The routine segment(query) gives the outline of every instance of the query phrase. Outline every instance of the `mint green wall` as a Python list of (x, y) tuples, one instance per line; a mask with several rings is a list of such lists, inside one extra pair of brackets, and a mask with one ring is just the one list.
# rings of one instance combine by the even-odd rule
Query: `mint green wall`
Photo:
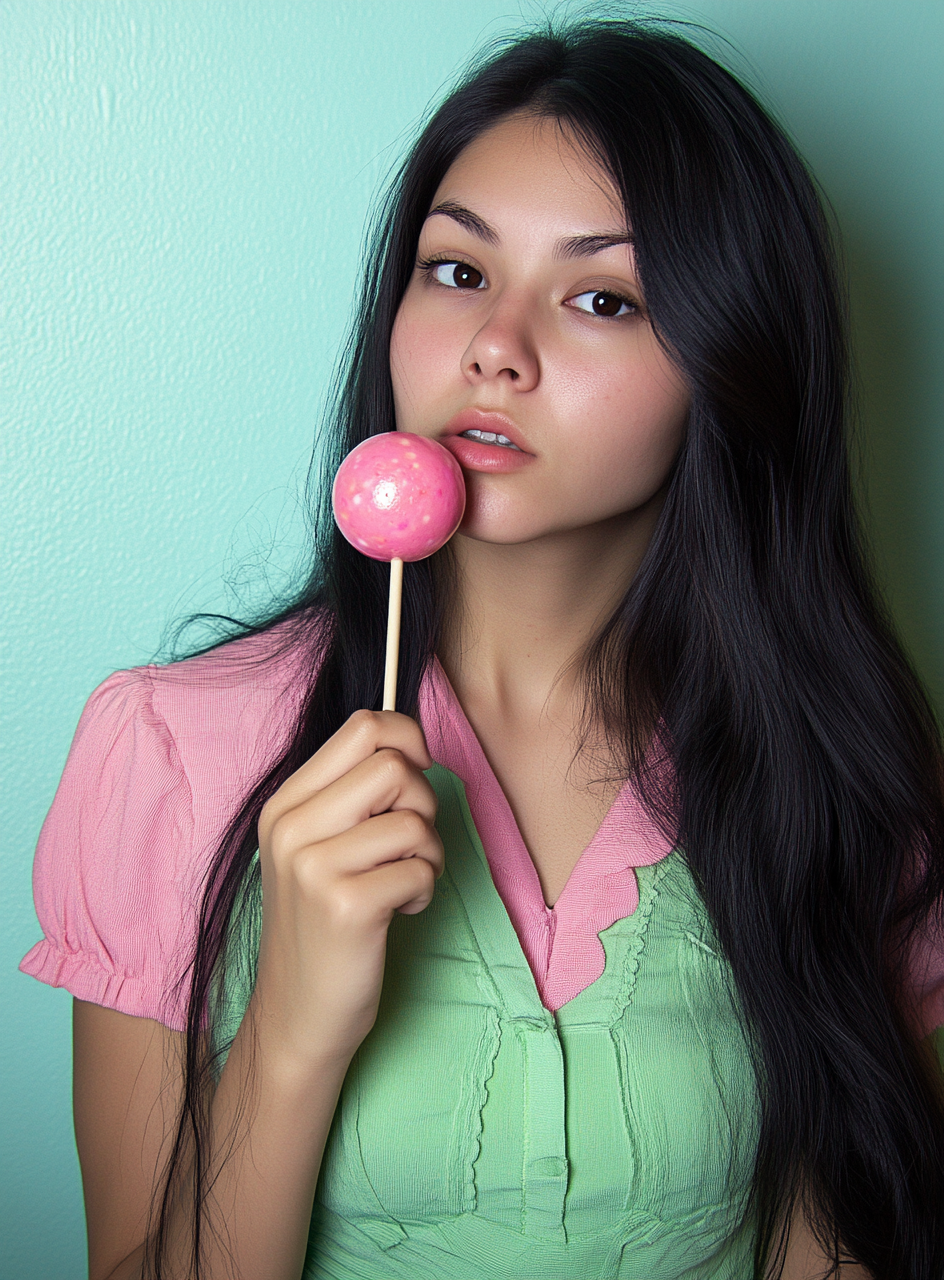
[[(0, 1276), (28, 1280), (82, 1275), (83, 1237), (79, 1183), (69, 1121), (69, 998), (15, 973), (16, 962), (38, 935), (29, 892), (29, 857), (84, 699), (110, 670), (150, 659), (174, 618), (282, 583), (305, 533), (297, 506), (312, 428), (350, 310), (363, 220), (372, 194), (425, 106), (477, 40), (515, 25), (518, 0), (112, 0), (0, 0), (0, 60), (3, 353), (4, 782), (2, 928)], [(732, 57), (785, 119), (834, 203), (846, 237), (864, 408), (865, 472), (880, 563), (896, 616), (923, 674), (944, 701), (941, 369), (938, 350), (943, 292), (940, 72), (944, 16), (941, 0), (704, 0), (696, 5), (662, 4), (659, 11), (703, 21), (733, 40)]]

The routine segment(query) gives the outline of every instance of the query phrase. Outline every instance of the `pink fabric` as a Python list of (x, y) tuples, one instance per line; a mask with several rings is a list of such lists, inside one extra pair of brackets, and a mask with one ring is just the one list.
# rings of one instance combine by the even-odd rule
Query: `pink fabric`
[[(41, 832), (34, 870), (34, 895), (44, 938), (25, 956), (20, 969), (79, 998), (182, 1028), (185, 992), (173, 984), (184, 974), (192, 946), (203, 877), (219, 838), (237, 803), (285, 741), (306, 682), (295, 655), (270, 656), (271, 636), (239, 641), (221, 651), (169, 667), (150, 666), (112, 675), (93, 693), (82, 715), (55, 800)], [(650, 824), (629, 787), (624, 788), (577, 865), (554, 908), (545, 905), (537, 875), (505, 797), (438, 663), (422, 688), (420, 716), (432, 756), (462, 779), (498, 892), (507, 908), (545, 1006), (554, 1011), (602, 974), (605, 956), (597, 933), (635, 910), (639, 898), (634, 867), (654, 863), (670, 852), (667, 842)], [(930, 937), (914, 962), (914, 989), (922, 1025), (929, 1031), (944, 1023), (944, 944)]]
[(31, 949), (19, 967), (44, 982), (65, 987), (76, 997), (181, 1029), (185, 1023), (185, 991), (172, 989), (185, 972), (192, 947), (203, 877), (222, 830), (266, 761), (274, 757), (297, 710), (298, 682), (290, 660), (264, 661), (259, 641), (251, 638), (219, 652), (169, 667), (144, 667), (110, 676), (92, 695), (83, 711), (57, 793), (40, 835), (33, 872), (35, 907), (46, 938)]
[(472, 817), (482, 842), (495, 885), (510, 916), (545, 1007), (555, 1011), (602, 975), (606, 957), (598, 934), (619, 919), (634, 913), (640, 899), (634, 867), (653, 864), (671, 852), (672, 846), (650, 820), (629, 785), (624, 787), (580, 858), (553, 908), (545, 904), (539, 878), (504, 793), (438, 661), (421, 691), (420, 714), (431, 755), (464, 782)]

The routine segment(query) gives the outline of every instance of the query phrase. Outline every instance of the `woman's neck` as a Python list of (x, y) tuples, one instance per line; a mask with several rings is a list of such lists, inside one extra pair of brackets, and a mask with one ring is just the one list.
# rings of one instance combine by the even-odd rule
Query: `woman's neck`
[(456, 573), (452, 587), (453, 596), (439, 656), (461, 702), (467, 707), (488, 705), (490, 711), (520, 721), (547, 713), (572, 724), (580, 715), (583, 654), (622, 600), (643, 558), (662, 502), (593, 526), (516, 545), (488, 543), (457, 535), (452, 545)]
[(621, 762), (612, 759), (603, 735), (587, 721), (583, 674), (585, 650), (618, 606), (642, 560), (658, 512), (639, 513), (570, 533), (512, 546), (487, 543), (460, 536), (452, 541), (456, 571), (440, 659), (502, 789), (539, 876), (545, 903), (552, 907), (616, 796), (621, 782)]

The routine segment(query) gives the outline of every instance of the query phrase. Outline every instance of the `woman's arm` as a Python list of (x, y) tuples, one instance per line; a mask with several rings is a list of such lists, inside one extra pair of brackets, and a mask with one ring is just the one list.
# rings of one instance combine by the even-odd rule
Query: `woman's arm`
[[(251, 1037), (248, 1025), (238, 1033), (212, 1104), (213, 1147), (227, 1155), (215, 1184), (209, 1216), (219, 1238), (207, 1250), (207, 1276), (229, 1275), (233, 1254), (239, 1259), (240, 1274), (249, 1277), (298, 1277), (302, 1268), (314, 1193), (324, 1147), (348, 1061), (329, 1057), (306, 1072), (281, 1064), (260, 1045), (247, 1052)], [(76, 1136), (82, 1170), (89, 1238), (89, 1280), (133, 1280), (140, 1275), (152, 1201), (182, 1100), (180, 1056), (182, 1036), (156, 1023), (77, 1001), (74, 1010), (74, 1099)], [(180, 1221), (172, 1275), (187, 1276), (188, 1221)]]
[[(263, 917), (256, 985), (210, 1104), (209, 1161), (201, 1249), (206, 1280), (299, 1280), (303, 1267), (315, 1188), (329, 1129), (348, 1065), (376, 1018), (383, 976), (387, 931), (394, 912), (416, 913), (428, 905), (443, 867), (443, 847), (434, 826), (436, 796), (422, 772), (431, 763), (420, 728), (402, 715), (359, 712), (267, 802), (259, 822)], [(180, 1035), (149, 1021), (80, 1003), (76, 1005), (75, 1066), (76, 1130), (86, 1194), (90, 1248), (90, 1280), (134, 1280), (141, 1275), (154, 1200), (182, 1101)], [(184, 1183), (168, 1215), (167, 1280), (189, 1280), (194, 1209)]]
[(792, 1220), (785, 1264), (780, 1280), (871, 1280), (871, 1274), (862, 1265), (848, 1264), (841, 1266), (838, 1272), (831, 1271), (829, 1262), (810, 1230), (803, 1213), (798, 1209)]
[(150, 1019), (138, 1018), (78, 1000), (73, 1005), (73, 1097), (75, 1132), (82, 1173), (87, 1218), (90, 1280), (100, 1280), (112, 1274), (132, 1276), (133, 1270), (116, 1269), (145, 1237), (156, 1175), (161, 1166), (166, 1134), (170, 1132), (181, 1102), (181, 1078), (178, 1062), (183, 1037)]

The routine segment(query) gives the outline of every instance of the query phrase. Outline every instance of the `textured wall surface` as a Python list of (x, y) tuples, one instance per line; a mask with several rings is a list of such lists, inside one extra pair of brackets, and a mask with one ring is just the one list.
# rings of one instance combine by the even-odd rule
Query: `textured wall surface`
[[(0, 192), (3, 347), (4, 855), (0, 918), (4, 1023), (0, 1046), (0, 1276), (26, 1280), (83, 1275), (81, 1196), (69, 1118), (69, 998), (15, 973), (16, 962), (37, 937), (29, 884), (31, 851), (85, 697), (110, 670), (151, 659), (172, 621), (197, 608), (227, 608), (284, 584), (306, 533), (299, 505), (311, 433), (351, 311), (363, 223), (372, 197), (424, 109), (475, 43), (541, 11), (517, 0), (224, 0), (0, 0)], [(907, 643), (939, 698), (944, 693), (941, 375), (938, 348), (943, 294), (940, 71), (944, 9), (938, 0), (702, 0), (699, 5), (660, 4), (658, 10), (702, 21), (731, 38), (727, 57), (782, 115), (832, 200), (845, 235), (863, 402), (864, 478), (882, 572)]]

